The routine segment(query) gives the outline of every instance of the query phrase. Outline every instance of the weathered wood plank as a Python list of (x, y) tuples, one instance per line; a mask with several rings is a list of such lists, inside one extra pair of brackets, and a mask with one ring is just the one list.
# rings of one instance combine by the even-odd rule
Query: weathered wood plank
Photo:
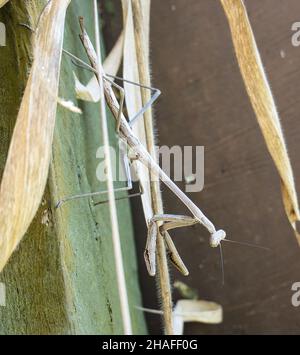
[[(64, 57), (62, 63), (60, 89), (60, 96), (72, 100), (82, 108), (83, 116), (74, 115), (62, 108), (58, 109), (49, 184), (41, 208), (21, 244), (0, 276), (0, 281), (7, 285), (6, 307), (0, 307), (0, 334), (122, 334), (122, 327), (110, 232), (108, 206), (95, 207), (90, 199), (70, 202), (57, 210), (53, 207), (60, 198), (77, 193), (104, 189), (106, 185), (96, 180), (96, 168), (100, 161), (96, 156), (96, 152), (101, 143), (100, 117), (97, 105), (76, 102), (72, 70), (85, 82), (91, 75), (73, 66), (68, 58)], [(3, 169), (10, 139), (20, 100), (26, 81), (26, 76), (30, 62), (30, 32), (17, 24), (19, 22), (28, 23), (30, 16), (35, 21), (44, 1), (21, 2), (13, 0), (0, 10), (1, 21), (7, 24), (7, 46), (1, 48), (0, 82), (1, 90), (0, 102), (1, 108), (1, 169)], [(145, 333), (146, 329), (142, 313), (134, 308), (140, 301), (130, 209), (127, 200), (118, 202), (120, 226), (133, 327), (134, 333)], [(85, 58), (77, 33), (79, 31), (77, 18), (80, 14), (88, 19), (92, 19), (92, 3), (73, 0), (68, 11), (67, 18), (64, 47), (81, 58)], [(89, 32), (93, 31), (92, 20), (87, 21)], [(110, 137), (114, 137), (112, 123)]]

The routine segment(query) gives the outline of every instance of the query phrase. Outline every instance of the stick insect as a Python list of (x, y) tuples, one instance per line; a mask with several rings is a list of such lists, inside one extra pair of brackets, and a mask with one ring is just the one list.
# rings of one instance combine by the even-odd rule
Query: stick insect
[[(156, 244), (157, 236), (159, 232), (163, 235), (169, 250), (169, 256), (171, 261), (184, 275), (188, 275), (188, 271), (180, 257), (178, 252), (170, 236), (168, 231), (176, 228), (189, 226), (200, 223), (210, 232), (210, 243), (211, 247), (218, 247), (227, 234), (222, 229), (216, 230), (215, 226), (193, 202), (179, 188), (158, 165), (132, 131), (131, 126), (142, 113), (154, 102), (157, 97), (159, 92), (157, 91), (148, 104), (128, 123), (123, 113), (124, 93), (123, 88), (113, 82), (104, 72), (102, 67), (100, 68), (96, 53), (92, 43), (84, 27), (83, 18), (80, 18), (80, 23), (81, 31), (80, 38), (91, 65), (82, 62), (81, 64), (91, 69), (97, 77), (98, 81), (103, 80), (104, 92), (107, 104), (116, 120), (116, 131), (121, 139), (126, 143), (134, 154), (136, 159), (144, 165), (153, 173), (183, 202), (193, 215), (193, 217), (187, 216), (166, 214), (153, 216), (148, 222), (148, 233), (144, 256), (148, 272), (153, 277), (156, 273)], [(60, 201), (56, 207), (60, 207), (64, 202), (75, 198), (92, 196), (100, 192), (74, 196)], [(121, 98), (119, 104), (112, 87), (119, 89)], [(158, 221), (163, 223), (158, 229)]]

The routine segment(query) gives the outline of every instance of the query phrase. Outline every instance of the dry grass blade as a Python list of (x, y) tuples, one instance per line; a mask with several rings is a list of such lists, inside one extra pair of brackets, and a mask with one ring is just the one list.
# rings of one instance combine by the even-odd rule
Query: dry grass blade
[(184, 323), (189, 322), (197, 322), (207, 324), (218, 324), (222, 323), (223, 319), (223, 311), (222, 306), (216, 303), (203, 300), (191, 300), (181, 299), (183, 300), (178, 300), (174, 309), (173, 317), (174, 331), (175, 335), (183, 335), (184, 327)]
[(245, 6), (242, 0), (221, 0), (224, 9), (228, 19), (231, 31), (234, 47), (246, 88), (269, 151), (273, 159), (279, 173), (281, 179), (282, 193), (286, 213), (291, 224), (295, 231), (298, 242), (300, 245), (300, 236), (296, 229), (296, 223), (300, 218), (298, 203), (293, 174), (278, 114), (267, 78), (264, 71), (260, 55), (254, 37)]
[(0, 0), (0, 8), (4, 6), (9, 0)]
[(117, 75), (117, 73), (120, 67), (122, 59), (123, 53), (124, 37), (124, 33), (122, 32), (119, 37), (114, 46), (106, 58), (103, 64), (103, 66), (105, 73), (112, 75)]
[(57, 103), (66, 109), (74, 113), (81, 114), (82, 114), (82, 110), (73, 103), (72, 101), (68, 100), (58, 97), (57, 99)]
[[(120, 237), (117, 210), (114, 189), (113, 175), (112, 160), (110, 152), (110, 146), (105, 101), (104, 86), (103, 81), (101, 76), (103, 72), (102, 65), (102, 61), (100, 35), (100, 29), (98, 13), (98, 4), (97, 0), (94, 0), (94, 13), (95, 29), (96, 49), (98, 60), (98, 77), (100, 89), (100, 104), (102, 136), (103, 138), (105, 156), (108, 197), (109, 203), (110, 219), (112, 230), (112, 239), (114, 251), (114, 255), (119, 296), (122, 316), (123, 330), (125, 335), (132, 335), (132, 327), (126, 281)], [(83, 45), (85, 45), (85, 38), (84, 39), (85, 32), (83, 24), (83, 19), (80, 19), (80, 23), (82, 32), (80, 36)], [(87, 55), (91, 58), (91, 57), (87, 51)], [(89, 48), (85, 47), (86, 51)], [(88, 38), (86, 40), (88, 43)]]
[[(135, 46), (137, 58), (139, 81), (141, 85), (151, 86), (149, 58), (149, 29), (150, 7), (150, 0), (131, 0), (132, 7), (135, 41)], [(173, 334), (172, 309), (172, 299), (168, 266), (164, 241), (162, 236), (158, 234), (157, 243), (157, 261), (159, 276), (159, 285), (164, 319), (165, 331), (169, 335)], [(144, 115), (144, 127), (147, 150), (156, 161), (155, 142), (153, 123), (153, 117), (151, 107)], [(160, 188), (160, 183), (152, 176), (150, 181), (151, 202), (154, 215), (163, 214), (163, 206)], [(150, 91), (141, 89), (142, 104), (144, 105), (150, 100)]]
[[(131, 1), (123, 0), (123, 12), (125, 36), (123, 60), (123, 76), (128, 80), (138, 83), (140, 82), (138, 70), (137, 57), (135, 45), (134, 29), (133, 25), (132, 8)], [(152, 218), (153, 214), (149, 173), (149, 170), (144, 165), (137, 161), (133, 163), (137, 175), (144, 192), (141, 197), (142, 201), (144, 214), (146, 222)], [(139, 112), (142, 107), (142, 100), (140, 87), (124, 82), (126, 105), (129, 117), (134, 117), (137, 112)], [(132, 130), (142, 143), (146, 147), (146, 136), (143, 118), (142, 117), (133, 125)]]
[(7, 160), (1, 184), (0, 197), (0, 272), (10, 256), (24, 235), (36, 213), (42, 198), (47, 179), (50, 159), (57, 104), (57, 99), (62, 48), (66, 10), (71, 0), (53, 0), (46, 7), (40, 20), (36, 35), (34, 46), (34, 59), (31, 71), (22, 101), (10, 146)]

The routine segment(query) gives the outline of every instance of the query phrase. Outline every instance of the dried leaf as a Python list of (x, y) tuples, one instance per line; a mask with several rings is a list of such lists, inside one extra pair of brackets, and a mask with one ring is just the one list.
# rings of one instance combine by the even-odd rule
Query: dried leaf
[(73, 72), (75, 83), (75, 90), (77, 98), (82, 100), (84, 101), (93, 102), (95, 103), (100, 101), (100, 95), (101, 97), (98, 80), (94, 74), (91, 80), (90, 80), (87, 85), (82, 84), (79, 80), (74, 72)]
[(275, 164), (281, 179), (282, 194), (285, 210), (288, 218), (295, 232), (299, 245), (300, 243), (300, 236), (296, 229), (296, 221), (300, 221), (300, 215), (292, 168), (289, 158), (278, 114), (267, 78), (265, 73), (260, 55), (256, 44), (254, 35), (250, 24), (245, 6), (242, 0), (221, 0), (224, 9), (228, 19), (231, 31), (234, 47), (246, 88), (269, 151)]
[(66, 9), (71, 0), (52, 0), (45, 9), (39, 23), (36, 35), (34, 49), (34, 59), (31, 71), (21, 104), (11, 142), (1, 184), (0, 197), (0, 271), (2, 270), (11, 254), (15, 249), (28, 228), (37, 211), (43, 195), (47, 179), (50, 159), (57, 104), (57, 98)]
[(200, 300), (179, 300), (176, 305), (173, 314), (173, 319), (174, 335), (182, 335), (184, 328), (184, 322), (196, 322), (208, 324), (218, 324), (222, 323), (223, 319), (223, 313), (222, 306), (216, 303)]
[(175, 281), (174, 284), (174, 288), (177, 289), (181, 296), (182, 297), (186, 299), (194, 299), (194, 300), (198, 299), (198, 291), (192, 288), (188, 285), (180, 281)]
[(64, 98), (57, 98), (57, 101), (61, 106), (74, 113), (82, 114), (82, 110), (79, 107), (75, 106), (75, 105), (72, 101), (63, 99)]
[(0, 0), (0, 8), (4, 6), (9, 0)]
[(121, 62), (123, 55), (124, 35), (123, 31), (119, 37), (113, 48), (109, 54), (106, 58), (103, 63), (103, 67), (106, 74), (109, 74), (115, 76), (120, 68)]

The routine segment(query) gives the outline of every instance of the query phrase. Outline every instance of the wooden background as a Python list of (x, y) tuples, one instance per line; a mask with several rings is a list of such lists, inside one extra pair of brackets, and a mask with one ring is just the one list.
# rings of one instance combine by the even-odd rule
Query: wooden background
[[(300, 251), (285, 215), (282, 203), (278, 176), (267, 150), (244, 87), (233, 50), (228, 24), (219, 1), (203, 0), (152, 0), (151, 33), (151, 57), (154, 86), (161, 89), (162, 95), (155, 107), (159, 145), (205, 145), (205, 187), (202, 192), (190, 194), (191, 199), (207, 213), (217, 226), (226, 230), (229, 239), (257, 244), (271, 248), (270, 252), (232, 244), (223, 244), (225, 263), (225, 283), (223, 287), (218, 250), (209, 248), (207, 232), (200, 226), (171, 232), (175, 242), (190, 271), (190, 276), (185, 278), (172, 268), (173, 280), (180, 280), (197, 290), (200, 298), (221, 303), (224, 308), (224, 322), (220, 325), (187, 324), (185, 334), (241, 334), (300, 333), (300, 308), (294, 308), (291, 303), (291, 285), (300, 279)], [(300, 47), (293, 47), (291, 41), (293, 22), (300, 20), (300, 2), (296, 0), (247, 0), (245, 2), (281, 118), (295, 175), (296, 184), (299, 192), (300, 174), (299, 143), (300, 128), (299, 119)], [(137, 200), (133, 203), (140, 274), (143, 291), (143, 302), (145, 307), (158, 308), (154, 281), (147, 274), (142, 255), (145, 242), (146, 231), (140, 204)], [(113, 1), (114, 9), (106, 17), (105, 33), (107, 46), (111, 46), (118, 32), (121, 19), (118, 1)], [(164, 188), (165, 212), (182, 214), (186, 212), (177, 199)], [(160, 318), (155, 315), (147, 315), (149, 329), (154, 335), (161, 331)], [(175, 301), (181, 296), (174, 290)]]

